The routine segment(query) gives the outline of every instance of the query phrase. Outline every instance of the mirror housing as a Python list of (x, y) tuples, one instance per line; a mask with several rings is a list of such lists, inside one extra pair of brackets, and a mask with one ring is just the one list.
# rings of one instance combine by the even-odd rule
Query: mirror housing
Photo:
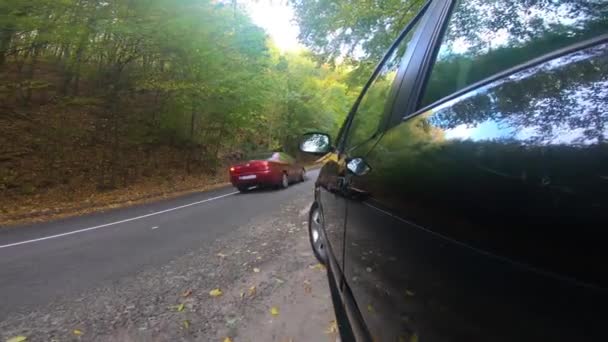
[(329, 135), (324, 133), (305, 133), (302, 137), (299, 147), (300, 151), (307, 153), (318, 155), (323, 155), (329, 153), (332, 149), (331, 140)]
[(368, 174), (371, 170), (371, 168), (363, 158), (353, 158), (347, 161), (346, 167), (348, 171), (357, 176), (362, 176)]

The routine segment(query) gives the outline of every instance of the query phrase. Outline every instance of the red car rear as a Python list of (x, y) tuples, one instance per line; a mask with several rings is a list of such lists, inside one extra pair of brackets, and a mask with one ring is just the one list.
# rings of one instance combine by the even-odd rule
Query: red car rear
[(231, 166), (229, 170), (231, 183), (241, 192), (246, 191), (253, 186), (274, 186), (282, 188), (286, 188), (291, 183), (304, 180), (305, 176), (305, 169), (296, 163), (295, 159), (287, 154), (282, 152), (268, 152), (251, 156), (248, 161), (235, 165)]

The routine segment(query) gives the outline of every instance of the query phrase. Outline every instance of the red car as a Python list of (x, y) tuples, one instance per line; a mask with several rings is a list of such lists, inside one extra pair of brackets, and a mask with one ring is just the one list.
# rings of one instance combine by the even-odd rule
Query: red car
[(297, 164), (294, 158), (283, 152), (267, 152), (251, 156), (248, 161), (230, 167), (230, 178), (231, 182), (239, 191), (244, 192), (253, 186), (275, 186), (281, 188), (287, 188), (292, 182), (304, 181), (305, 177), (305, 170), (303, 166)]

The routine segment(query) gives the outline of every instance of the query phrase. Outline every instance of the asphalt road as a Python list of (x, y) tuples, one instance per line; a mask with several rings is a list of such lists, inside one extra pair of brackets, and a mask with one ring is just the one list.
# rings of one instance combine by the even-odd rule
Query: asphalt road
[(26, 314), (30, 311), (81, 294), (93, 289), (118, 283), (123, 279), (146, 270), (152, 270), (166, 264), (171, 260), (189, 254), (256, 219), (263, 219), (269, 215), (275, 215), (279, 206), (297, 197), (312, 199), (312, 184), (319, 171), (309, 171), (306, 182), (292, 185), (286, 190), (256, 190), (242, 195), (230, 187), (207, 192), (192, 194), (169, 200), (29, 226), (5, 227), (0, 229), (0, 322), (11, 316)]

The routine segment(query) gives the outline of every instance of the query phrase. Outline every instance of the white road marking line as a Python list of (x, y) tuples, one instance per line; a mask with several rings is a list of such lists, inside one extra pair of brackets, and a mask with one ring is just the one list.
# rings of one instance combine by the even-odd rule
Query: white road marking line
[(161, 214), (196, 205), (215, 200), (230, 196), (240, 192), (237, 191), (199, 201), (176, 207), (152, 213), (131, 218), (95, 226), (64, 233), (23, 241), (4, 245), (0, 245), (0, 249), (21, 245), (35, 242), (57, 238), (70, 235), (84, 232), (98, 229), (122, 223), (128, 222)]
[(150, 229), (154, 230), (160, 228), (158, 226), (154, 226)]

